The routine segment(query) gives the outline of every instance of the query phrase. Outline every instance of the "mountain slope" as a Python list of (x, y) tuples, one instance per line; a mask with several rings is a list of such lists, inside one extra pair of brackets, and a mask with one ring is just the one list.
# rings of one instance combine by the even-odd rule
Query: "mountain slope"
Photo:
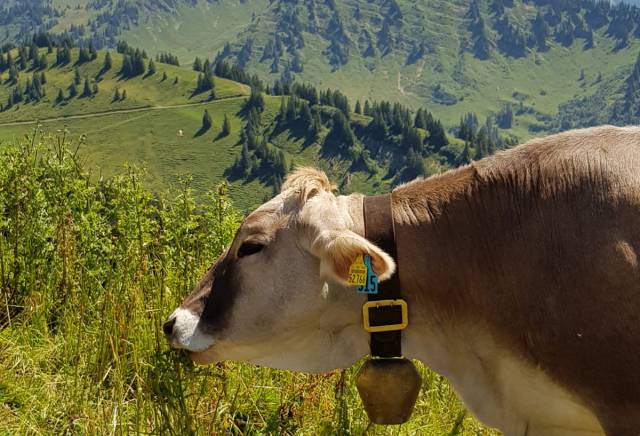
[[(125, 163), (144, 163), (151, 186), (161, 192), (184, 177), (192, 177), (199, 193), (225, 179), (230, 180), (232, 193), (241, 207), (251, 208), (278, 189), (285, 175), (294, 164), (314, 165), (325, 169), (346, 191), (357, 190), (367, 193), (382, 191), (405, 180), (468, 161), (462, 154), (462, 141), (446, 136), (442, 125), (429, 113), (422, 110), (415, 114), (400, 105), (384, 102), (356, 107), (353, 113), (346, 97), (338, 91), (318, 90), (308, 85), (297, 84), (273, 89), (266, 95), (258, 90), (263, 86), (258, 79), (225, 64), (218, 64), (213, 75), (205, 64), (202, 72), (147, 59), (144, 52), (121, 43), (116, 53), (83, 48), (69, 48), (65, 43), (44, 39), (31, 43), (0, 53), (0, 140), (9, 140), (29, 132), (39, 123), (48, 132), (68, 132), (75, 138), (81, 137), (81, 150), (96, 170), (105, 175), (117, 173)], [(489, 125), (484, 136), (491, 144), (469, 142), (480, 154), (505, 144)], [(254, 88), (228, 79), (224, 76), (253, 83)]]
[[(274, 81), (296, 79), (341, 89), (352, 99), (362, 99), (399, 101), (415, 108), (426, 105), (449, 126), (453, 126), (463, 113), (472, 111), (483, 117), (497, 114), (509, 104), (519, 107), (509, 132), (525, 138), (546, 129), (547, 121), (554, 117), (560, 105), (596, 92), (596, 77), (614, 81), (630, 68), (640, 48), (640, 11), (636, 8), (586, 0), (569, 1), (527, 0), (345, 0), (340, 2), (311, 0), (292, 1), (194, 0), (157, 0), (146, 2), (135, 0), (105, 0), (100, 2), (55, 0), (35, 0), (29, 14), (6, 14), (0, 25), (6, 30), (20, 28), (20, 32), (7, 35), (26, 37), (36, 26), (56, 32), (67, 32), (75, 39), (91, 38), (95, 46), (112, 45), (121, 37), (152, 52), (171, 51), (187, 63), (197, 56), (229, 60)], [(32, 16), (31, 27), (19, 24)], [(583, 70), (588, 80), (580, 80)]]

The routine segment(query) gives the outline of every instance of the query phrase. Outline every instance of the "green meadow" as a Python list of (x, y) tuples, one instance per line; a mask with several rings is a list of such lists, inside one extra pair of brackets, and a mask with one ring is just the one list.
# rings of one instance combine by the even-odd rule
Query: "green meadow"
[(35, 133), (4, 145), (0, 157), (0, 206), (5, 212), (0, 222), (0, 302), (0, 434), (275, 434), (486, 435), (495, 434), (479, 425), (463, 408), (445, 379), (420, 366), (424, 385), (412, 420), (403, 426), (381, 427), (370, 425), (355, 390), (354, 377), (358, 366), (317, 376), (273, 370), (231, 362), (196, 367), (181, 353), (169, 350), (162, 333), (162, 322), (229, 242), (242, 217), (234, 206), (226, 184), (211, 184), (203, 202), (196, 199), (193, 183), (186, 178), (165, 191), (152, 193), (145, 185), (143, 172), (130, 168), (109, 177), (95, 178), (83, 163), (77, 149), (90, 146), (62, 134), (54, 136)]

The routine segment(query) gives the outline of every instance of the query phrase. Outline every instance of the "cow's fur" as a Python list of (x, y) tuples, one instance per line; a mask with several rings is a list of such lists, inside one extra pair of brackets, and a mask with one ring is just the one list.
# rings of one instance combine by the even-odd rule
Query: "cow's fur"
[[(410, 326), (402, 336), (406, 356), (420, 359), (449, 378), (468, 406), (483, 420), (510, 435), (585, 434), (640, 435), (640, 217), (640, 127), (617, 128), (608, 126), (564, 133), (537, 140), (445, 174), (405, 184), (393, 190), (392, 200), (403, 295), (410, 307)], [(246, 220), (260, 231), (241, 229), (230, 251), (254, 232), (269, 234), (269, 241), (317, 258), (306, 263), (294, 257), (278, 261), (281, 274), (288, 262), (306, 277), (288, 276), (291, 289), (274, 278), (262, 290), (293, 299), (305, 280), (311, 290), (322, 287), (327, 309), (305, 312), (283, 305), (280, 314), (294, 329), (315, 331), (317, 335), (271, 333), (275, 339), (264, 343), (291, 357), (288, 362), (247, 352), (262, 347), (237, 338), (234, 347), (222, 340), (205, 353), (206, 359), (238, 358), (264, 364), (309, 370), (343, 366), (365, 354), (367, 336), (357, 328), (359, 313), (349, 317), (361, 303), (343, 283), (340, 267), (323, 258), (336, 238), (355, 236), (360, 251), (376, 250), (363, 241), (362, 196), (334, 197), (325, 174), (303, 170), (288, 179), (281, 195)], [(212, 272), (197, 301), (213, 300), (208, 293), (251, 292), (251, 280), (245, 276), (223, 279), (227, 289), (217, 289)], [(228, 304), (220, 302), (227, 324), (221, 330), (241, 321)], [(242, 265), (228, 255), (221, 261), (250, 269), (249, 261)], [(333, 272), (332, 279), (322, 278), (320, 268), (324, 265)], [(275, 268), (268, 258), (254, 259), (265, 268)], [(381, 270), (394, 264), (380, 254)], [(209, 329), (212, 336), (226, 337), (220, 330)], [(345, 250), (333, 250), (341, 253), (327, 257), (343, 259)], [(296, 318), (307, 317), (306, 325)], [(285, 256), (279, 250), (272, 257)]]

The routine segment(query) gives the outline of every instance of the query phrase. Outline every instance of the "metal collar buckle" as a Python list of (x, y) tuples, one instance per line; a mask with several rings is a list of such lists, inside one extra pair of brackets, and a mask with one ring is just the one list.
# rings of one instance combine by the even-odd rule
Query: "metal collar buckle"
[[(373, 333), (380, 332), (397, 331), (405, 329), (408, 325), (408, 310), (406, 301), (399, 299), (388, 299), (386, 300), (369, 301), (364, 304), (362, 308), (363, 322), (363, 326), (366, 331)], [(399, 307), (401, 312), (401, 323), (382, 325), (371, 325), (370, 320), (370, 310), (380, 308), (383, 307)]]

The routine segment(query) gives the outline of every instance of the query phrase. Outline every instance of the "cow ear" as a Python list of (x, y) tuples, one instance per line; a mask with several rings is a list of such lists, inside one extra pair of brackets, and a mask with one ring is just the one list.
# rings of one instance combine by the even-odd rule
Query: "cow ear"
[(391, 256), (364, 238), (349, 230), (322, 231), (313, 243), (312, 250), (321, 259), (321, 273), (336, 279), (346, 285), (350, 267), (359, 255), (370, 255), (372, 266), (380, 281), (386, 280), (394, 273), (396, 266)]

